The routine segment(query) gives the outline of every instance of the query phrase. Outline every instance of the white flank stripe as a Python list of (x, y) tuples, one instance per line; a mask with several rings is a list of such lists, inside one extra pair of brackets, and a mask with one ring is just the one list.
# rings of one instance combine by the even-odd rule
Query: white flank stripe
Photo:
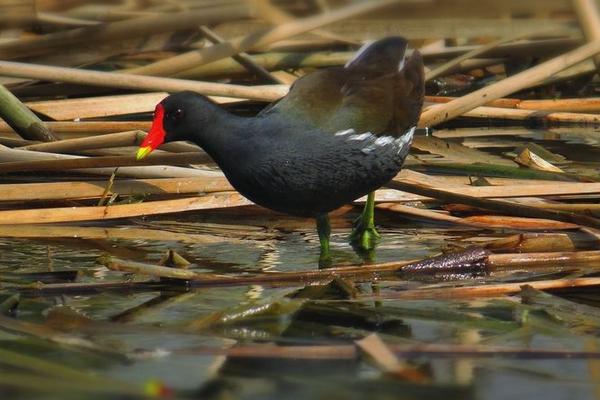
[(398, 70), (399, 72), (402, 71), (405, 65), (405, 57), (403, 57), (400, 61), (398, 66)]
[(416, 126), (411, 128), (403, 135), (403, 136), (395, 140), (395, 144), (397, 145), (398, 149), (398, 154), (404, 147), (404, 146), (411, 142), (415, 131), (416, 130)]
[(354, 129), (346, 129), (348, 130), (339, 131), (334, 134), (334, 136), (341, 136), (346, 135), (352, 133), (354, 133)]
[(381, 136), (376, 139), (374, 143), (378, 146), (384, 146), (389, 144), (395, 140), (392, 136)]
[(361, 141), (373, 136), (370, 132), (368, 132), (358, 135), (352, 135), (346, 140), (351, 141)]

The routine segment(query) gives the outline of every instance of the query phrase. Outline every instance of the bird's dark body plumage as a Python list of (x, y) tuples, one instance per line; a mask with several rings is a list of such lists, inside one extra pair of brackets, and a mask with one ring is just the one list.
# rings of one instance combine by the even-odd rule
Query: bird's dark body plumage
[(232, 115), (203, 96), (187, 91), (170, 96), (161, 103), (164, 110), (163, 126), (166, 133), (165, 141), (190, 140), (202, 147), (217, 163), (235, 188), (246, 197), (258, 204), (274, 210), (294, 215), (318, 217), (378, 188), (395, 176), (399, 171), (408, 152), (423, 100), (423, 65), (418, 51), (405, 61), (406, 40), (397, 37), (384, 39), (364, 48), (344, 67), (324, 69), (308, 74), (293, 85), (289, 94), (260, 113), (257, 117), (245, 118)]

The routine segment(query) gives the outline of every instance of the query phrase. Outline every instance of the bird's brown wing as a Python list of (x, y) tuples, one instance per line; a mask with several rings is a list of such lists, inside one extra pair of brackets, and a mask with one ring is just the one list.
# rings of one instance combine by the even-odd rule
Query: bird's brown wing
[(400, 135), (416, 124), (422, 107), (424, 91), (423, 66), (420, 54), (416, 50), (409, 59), (404, 59), (406, 39), (395, 37), (380, 40), (364, 47), (345, 66), (320, 70), (307, 75), (296, 81), (286, 96), (262, 112), (261, 116), (285, 118), (296, 124), (303, 124), (330, 133), (353, 129), (357, 132), (370, 132), (376, 134)]

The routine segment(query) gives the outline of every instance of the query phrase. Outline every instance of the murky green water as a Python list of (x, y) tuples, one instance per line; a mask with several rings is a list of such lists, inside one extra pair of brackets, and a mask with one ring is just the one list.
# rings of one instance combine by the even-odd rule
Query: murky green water
[[(520, 296), (465, 300), (376, 300), (370, 295), (392, 293), (421, 283), (390, 278), (357, 286), (362, 296), (354, 300), (336, 286), (306, 289), (301, 284), (275, 287), (255, 285), (190, 289), (180, 285), (110, 290), (19, 291), (9, 285), (56, 277), (59, 271), (79, 271), (78, 282), (122, 282), (124, 274), (107, 270), (96, 259), (106, 255), (137, 261), (157, 262), (171, 248), (189, 260), (196, 271), (223, 274), (244, 274), (262, 271), (297, 271), (317, 269), (318, 240), (312, 226), (273, 214), (254, 216), (231, 213), (190, 213), (159, 218), (74, 226), (5, 228), (0, 235), (0, 304), (20, 292), (19, 306), (0, 317), (0, 394), (2, 399), (25, 398), (77, 399), (84, 398), (138, 398), (155, 394), (184, 399), (365, 399), (503, 399), (517, 396), (530, 399), (596, 399), (600, 394), (600, 359), (573, 355), (567, 359), (561, 352), (599, 352), (600, 312), (594, 305), (594, 293), (583, 293), (581, 298), (565, 298), (535, 293), (525, 303)], [(382, 239), (376, 253), (376, 262), (421, 259), (471, 237), (510, 235), (509, 231), (483, 231), (411, 221), (396, 215), (380, 213)], [(348, 355), (348, 346), (375, 331), (390, 347), (424, 344), (447, 345), (449, 350), (430, 354), (400, 354), (419, 379), (402, 379), (384, 374), (367, 356)], [(575, 149), (596, 144), (591, 137), (572, 131), (494, 138), (487, 146), (502, 150), (502, 140), (512, 143), (532, 138), (556, 153), (562, 148), (576, 171), (580, 162), (591, 169), (592, 159)], [(354, 212), (335, 219), (332, 248), (335, 262), (352, 264), (362, 262), (346, 241)], [(468, 279), (483, 282), (521, 280), (548, 277), (548, 271), (504, 274)], [(513, 349), (512, 353), (463, 354), (450, 351), (461, 346)], [(261, 352), (259, 346), (268, 344), (295, 349), (296, 353)], [(246, 349), (248, 353), (225, 356), (220, 349)], [(325, 354), (311, 353), (312, 345), (327, 350)], [(51, 272), (47, 277), (15, 274)], [(550, 357), (544, 350), (560, 352)]]

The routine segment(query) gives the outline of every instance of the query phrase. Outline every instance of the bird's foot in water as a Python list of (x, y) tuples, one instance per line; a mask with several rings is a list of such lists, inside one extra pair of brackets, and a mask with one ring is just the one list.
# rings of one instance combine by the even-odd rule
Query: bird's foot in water
[(361, 250), (368, 251), (373, 250), (376, 246), (377, 242), (381, 236), (375, 227), (371, 224), (365, 224), (363, 216), (361, 215), (355, 220), (353, 230), (350, 236), (350, 240), (353, 246)]
[(328, 268), (332, 266), (333, 264), (332, 258), (330, 253), (328, 252), (324, 252), (322, 251), (319, 257), (319, 260), (318, 265), (320, 269)]

